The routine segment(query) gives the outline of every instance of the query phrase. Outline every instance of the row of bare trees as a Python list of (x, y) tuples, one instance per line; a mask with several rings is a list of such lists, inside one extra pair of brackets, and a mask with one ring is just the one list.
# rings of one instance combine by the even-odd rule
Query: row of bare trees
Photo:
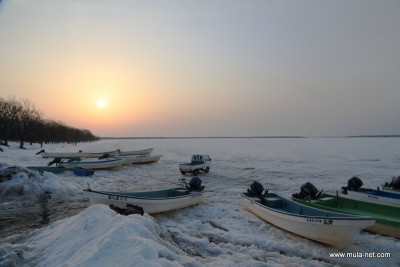
[(14, 97), (10, 97), (6, 99), (0, 97), (0, 140), (3, 140), (3, 145), (8, 146), (8, 141), (19, 141), (19, 147), (24, 148), (24, 142), (35, 143), (39, 143), (43, 146), (43, 143), (60, 143), (64, 142), (69, 143), (87, 142), (100, 140), (88, 130), (74, 128), (66, 125), (61, 122), (57, 122), (52, 120), (44, 119), (42, 111), (38, 110), (33, 102), (26, 98), (19, 100)]

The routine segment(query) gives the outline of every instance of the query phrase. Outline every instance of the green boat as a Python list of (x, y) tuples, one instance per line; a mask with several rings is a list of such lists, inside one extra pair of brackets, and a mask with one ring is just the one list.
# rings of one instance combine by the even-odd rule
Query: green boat
[(372, 203), (340, 197), (337, 192), (337, 195), (325, 193), (313, 198), (308, 197), (302, 199), (295, 196), (299, 194), (293, 194), (293, 200), (299, 203), (312, 207), (330, 211), (356, 215), (374, 217), (376, 221), (375, 225), (366, 228), (365, 230), (374, 233), (400, 238), (400, 208), (396, 207)]
[(29, 166), (31, 167), (26, 167), (31, 170), (35, 170), (42, 174), (46, 171), (46, 172), (50, 172), (55, 174), (59, 174), (64, 172), (65, 170), (65, 168), (63, 167), (45, 166)]

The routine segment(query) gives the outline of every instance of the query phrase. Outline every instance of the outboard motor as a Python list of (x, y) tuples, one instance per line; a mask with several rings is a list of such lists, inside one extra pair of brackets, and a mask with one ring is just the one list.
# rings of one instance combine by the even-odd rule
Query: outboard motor
[(319, 197), (323, 191), (322, 189), (319, 193), (318, 189), (311, 183), (309, 181), (301, 186), (300, 191), (301, 192), (293, 194), (291, 195), (295, 198), (302, 199), (308, 198), (315, 199)]
[(41, 150), (34, 155), (38, 155), (42, 153), (45, 153), (45, 150), (43, 149)]
[(202, 181), (199, 177), (192, 177), (188, 184), (186, 184), (186, 188), (190, 191), (202, 191), (205, 187), (201, 185)]
[(396, 176), (392, 177), (392, 179), (390, 183), (387, 183), (386, 181), (385, 186), (391, 187), (389, 188), (400, 190), (400, 176)]
[(50, 162), (49, 161), (48, 166), (50, 166), (56, 163), (61, 163), (61, 158), (55, 158)]
[(99, 159), (105, 159), (110, 157), (110, 154), (108, 153), (104, 153), (103, 155), (98, 158)]
[(353, 177), (349, 179), (348, 182), (347, 190), (354, 191), (360, 191), (361, 186), (362, 188), (363, 183), (361, 179), (357, 177)]
[(250, 189), (247, 189), (247, 192), (253, 197), (257, 197), (261, 198), (264, 190), (264, 188), (261, 183), (255, 181), (250, 185)]

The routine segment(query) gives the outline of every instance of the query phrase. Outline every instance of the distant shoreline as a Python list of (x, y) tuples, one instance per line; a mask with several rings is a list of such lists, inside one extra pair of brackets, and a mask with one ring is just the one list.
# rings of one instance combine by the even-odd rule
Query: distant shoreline
[(400, 138), (400, 135), (355, 135), (353, 136), (322, 136), (318, 137), (298, 136), (243, 136), (239, 137), (225, 136), (218, 136), (212, 137), (214, 136), (206, 137), (99, 137), (102, 139), (291, 139), (314, 138)]

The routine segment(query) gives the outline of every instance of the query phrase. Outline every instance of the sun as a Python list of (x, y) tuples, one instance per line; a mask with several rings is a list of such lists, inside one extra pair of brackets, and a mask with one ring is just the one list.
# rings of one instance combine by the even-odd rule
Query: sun
[(100, 109), (101, 107), (101, 109), (106, 107), (106, 101), (104, 99), (100, 99), (97, 101), (97, 105)]

